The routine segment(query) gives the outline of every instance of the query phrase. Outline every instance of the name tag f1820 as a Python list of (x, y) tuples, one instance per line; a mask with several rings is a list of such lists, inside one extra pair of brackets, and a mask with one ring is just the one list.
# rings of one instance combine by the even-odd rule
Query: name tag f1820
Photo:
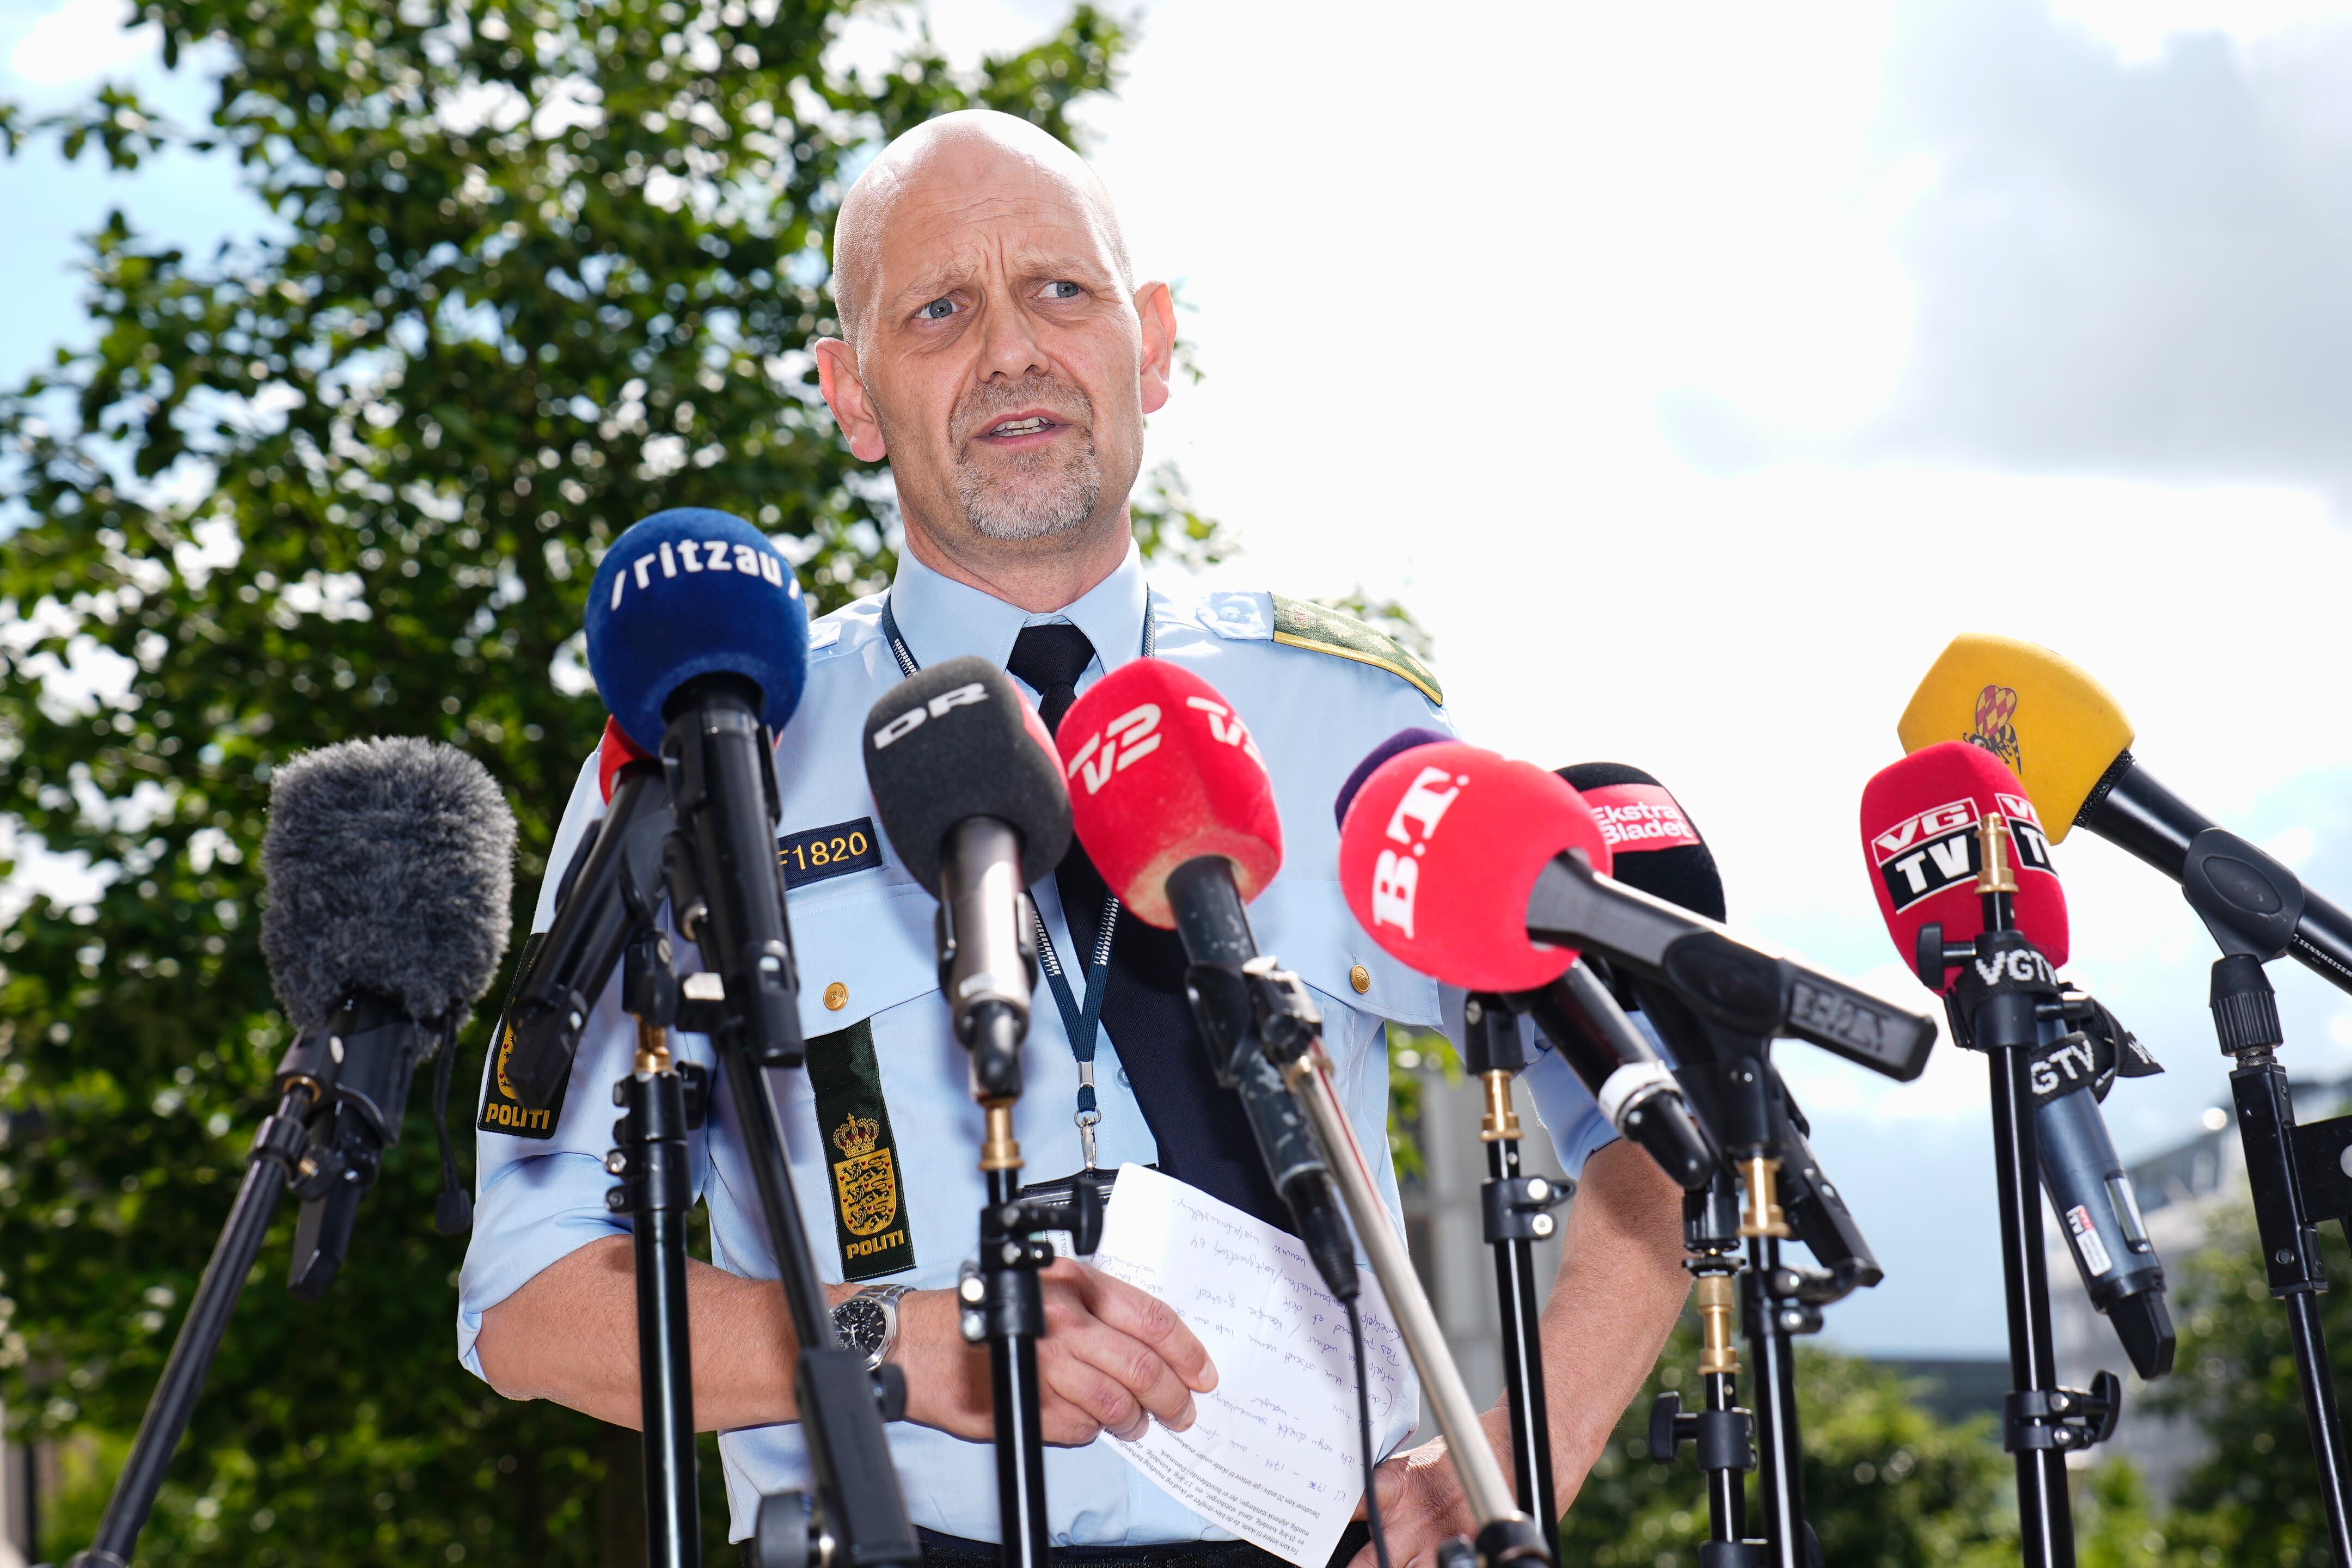
[(870, 816), (793, 833), (778, 838), (778, 854), (787, 889), (864, 869), (879, 868), (883, 864), (877, 834)]

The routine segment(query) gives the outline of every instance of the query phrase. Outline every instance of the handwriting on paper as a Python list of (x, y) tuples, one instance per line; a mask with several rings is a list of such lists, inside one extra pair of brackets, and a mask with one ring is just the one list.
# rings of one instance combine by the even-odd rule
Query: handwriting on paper
[[(1238, 1209), (1148, 1167), (1129, 1165), (1119, 1172), (1094, 1266), (1168, 1302), (1202, 1342), (1218, 1371), (1218, 1388), (1196, 1398), (1198, 1420), (1182, 1434), (1154, 1424), (1135, 1442), (1099, 1437), (1165, 1490), (1205, 1519), (1291, 1563), (1318, 1567), (1328, 1560), (1362, 1493), (1355, 1373), (1345, 1306), (1328, 1294), (1300, 1242)], [(1360, 1299), (1374, 1445), (1383, 1456), (1414, 1428), (1418, 1420), (1418, 1386), (1376, 1280), (1362, 1272)]]

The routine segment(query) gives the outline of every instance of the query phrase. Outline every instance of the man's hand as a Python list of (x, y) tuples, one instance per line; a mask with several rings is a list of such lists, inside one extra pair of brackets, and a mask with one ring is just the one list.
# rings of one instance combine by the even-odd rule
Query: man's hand
[[(1047, 1332), (1037, 1343), (1043, 1434), (1047, 1444), (1079, 1447), (1105, 1429), (1126, 1440), (1139, 1436), (1154, 1418), (1174, 1430), (1187, 1429), (1196, 1417), (1193, 1395), (1216, 1386), (1216, 1373), (1202, 1344), (1166, 1303), (1085, 1264), (1062, 1258), (1041, 1274)], [(909, 1419), (976, 1441), (993, 1435), (988, 1349), (962, 1341), (954, 1291), (915, 1291), (899, 1301), (900, 1340), (894, 1358), (907, 1373)]]
[[(1445, 1442), (1441, 1438), (1386, 1460), (1376, 1470), (1375, 1488), (1391, 1568), (1431, 1568), (1439, 1544), (1452, 1535), (1475, 1536), (1477, 1525), (1453, 1468)], [(1488, 1443), (1508, 1479), (1512, 1466), (1507, 1410), (1499, 1406), (1485, 1413), (1480, 1419)], [(1375, 1547), (1369, 1542), (1351, 1561), (1349, 1568), (1379, 1568)], [(1354, 1517), (1366, 1517), (1360, 1502)]]

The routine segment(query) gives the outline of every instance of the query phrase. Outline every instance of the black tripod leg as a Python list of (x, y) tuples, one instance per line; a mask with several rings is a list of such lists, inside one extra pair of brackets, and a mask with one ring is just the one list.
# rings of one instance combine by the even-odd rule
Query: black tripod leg
[[(2058, 1386), (2049, 1308), (2038, 1162), (2027, 1052), (2011, 1048), (1989, 1051), (1996, 1161), (2013, 1388), (2021, 1393), (2053, 1390)], [(2032, 1447), (2020, 1441), (2025, 1424), (2011, 1415), (2008, 1442), (2015, 1455), (2022, 1559), (2028, 1568), (2073, 1568), (2075, 1559), (2064, 1453), (2055, 1447)]]
[[(1505, 1383), (1511, 1426), (1516, 1498), (1521, 1510), (1540, 1522), (1557, 1521), (1559, 1517), (1549, 1443), (1549, 1421), (1538, 1296), (1531, 1245), (1523, 1238), (1489, 1235), (1496, 1268)], [(1516, 1180), (1520, 1173), (1517, 1140), (1498, 1137), (1486, 1142), (1489, 1179), (1498, 1182)]]
[(203, 1388), (205, 1377), (260, 1248), (303, 1137), (302, 1121), (311, 1104), (308, 1088), (291, 1090), (257, 1131), (243, 1182), (145, 1414), (90, 1548), (73, 1561), (89, 1568), (120, 1568), (128, 1563)]
[(2338, 1564), (2352, 1563), (2352, 1531), (2347, 1531), (2347, 1497), (2352, 1497), (2352, 1484), (2347, 1484), (2347, 1452), (2315, 1293), (2299, 1292), (2285, 1299), (2296, 1355), (2302, 1394), (2325, 1503), (2335, 1560)]
[[(1711, 1544), (1739, 1544), (1746, 1541), (1746, 1500), (1744, 1481), (1748, 1455), (1738, 1454), (1736, 1463), (1709, 1463), (1733, 1457), (1711, 1453), (1702, 1445), (1698, 1458), (1707, 1480)], [(1709, 1373), (1704, 1377), (1706, 1407), (1711, 1414), (1728, 1415), (1738, 1413), (1735, 1374)]]
[(686, 1226), (692, 1194), (687, 1155), (688, 1120), (682, 1081), (674, 1070), (632, 1074), (615, 1085), (615, 1102), (624, 1107), (618, 1173), (624, 1182), (613, 1194), (632, 1218), (649, 1568), (698, 1568), (702, 1560), (687, 1278)]
[(989, 1171), (990, 1208), (983, 1214), (981, 1236), (999, 1489), (1001, 1561), (1009, 1568), (1047, 1568), (1049, 1546), (1036, 1344), (1044, 1331), (1042, 1289), (1034, 1268), (1004, 1261), (1007, 1252), (1025, 1248), (1028, 1238), (1008, 1234), (996, 1220), (1018, 1207), (1019, 1170)]
[(2327, 1288), (2315, 1226), (2310, 1222), (2294, 1149), (2294, 1116), (2286, 1072), (2266, 1048), (2241, 1055), (2243, 1065), (2230, 1074), (2269, 1286), (2287, 1310), (2296, 1356), (2301, 1391), (2336, 1563), (2352, 1565), (2352, 1478), (2322, 1327), (2317, 1298)]
[(1748, 1342), (1757, 1406), (1759, 1498), (1771, 1563), (1778, 1568), (1810, 1568), (1802, 1496), (1801, 1440), (1795, 1396), (1791, 1340), (1780, 1325), (1768, 1281), (1780, 1266), (1778, 1241), (1755, 1237), (1748, 1242), (1749, 1268), (1743, 1276), (1742, 1321)]

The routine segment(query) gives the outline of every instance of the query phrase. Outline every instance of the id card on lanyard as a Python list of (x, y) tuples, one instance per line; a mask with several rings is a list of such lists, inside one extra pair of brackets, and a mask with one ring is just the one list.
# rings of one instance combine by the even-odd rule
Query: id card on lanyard
[[(1039, 960), (1070, 1040), (1078, 1077), (1075, 1121), (1079, 1137), (1083, 1168), (1070, 1177), (1024, 1187), (1024, 1195), (1066, 1198), (1078, 1181), (1088, 1182), (1107, 1201), (1116, 1173), (1098, 1168), (1096, 1128), (1101, 1120), (1095, 1075), (1101, 1015), (1119, 902), (1115, 893), (1107, 895), (1097, 921), (1092, 955), (1081, 955), (1084, 1000), (1076, 994), (1041, 914), (1031, 901)], [(903, 675), (910, 679), (921, 668), (901, 634), (887, 595), (881, 603), (881, 627)], [(1140, 649), (1144, 658), (1154, 657), (1153, 621), (1147, 590)]]

